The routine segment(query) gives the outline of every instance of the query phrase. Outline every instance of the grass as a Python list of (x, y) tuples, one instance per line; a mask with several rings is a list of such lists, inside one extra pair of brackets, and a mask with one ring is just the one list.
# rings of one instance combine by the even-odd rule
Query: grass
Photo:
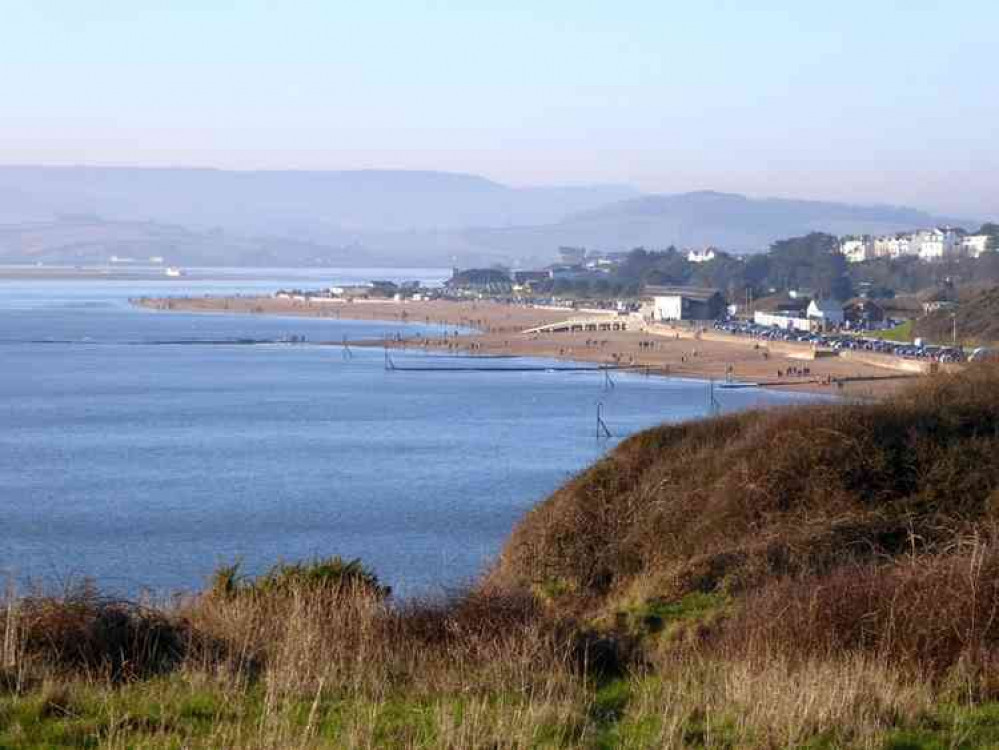
[(990, 703), (976, 706), (941, 706), (916, 726), (891, 732), (886, 735), (883, 746), (886, 750), (973, 750), (999, 747), (999, 703)]
[(0, 600), (0, 750), (31, 748), (809, 748), (999, 748), (999, 371), (984, 367), (935, 378), (884, 403), (805, 407), (737, 415), (647, 431), (625, 442), (530, 513), (516, 530), (495, 569), (474, 588), (448, 599), (398, 602), (362, 563), (333, 557), (279, 565), (256, 579), (224, 566), (206, 592), (156, 608), (108, 599), (90, 586), (55, 595), (6, 593)]
[(915, 326), (915, 335), (941, 343), (950, 343), (955, 331), (959, 342), (969, 345), (990, 345), (999, 342), (999, 286), (991, 286), (971, 293), (962, 299), (956, 308), (936, 311), (920, 318)]
[(914, 320), (908, 320), (890, 329), (865, 332), (864, 335), (867, 338), (881, 339), (898, 343), (911, 343), (914, 339)]

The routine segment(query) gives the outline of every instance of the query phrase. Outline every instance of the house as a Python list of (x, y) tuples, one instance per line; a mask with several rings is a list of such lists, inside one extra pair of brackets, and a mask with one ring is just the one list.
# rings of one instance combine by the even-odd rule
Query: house
[(813, 299), (808, 305), (806, 312), (806, 317), (812, 322), (813, 326), (822, 329), (841, 326), (845, 321), (843, 304), (838, 301), (832, 300), (821, 300)]
[(753, 317), (753, 321), (756, 325), (771, 328), (777, 328), (783, 330), (794, 330), (806, 332), (811, 331), (811, 323), (807, 318), (793, 312), (778, 312), (756, 311)]
[(706, 247), (708, 248), (690, 250), (687, 255), (688, 262), (695, 263), (702, 263), (714, 260), (717, 254), (715, 248), (711, 247)]
[(788, 316), (805, 318), (805, 312), (811, 299), (806, 296), (793, 296), (789, 294), (778, 294), (756, 300), (753, 306), (754, 311), (759, 311), (767, 313), (774, 313)]
[(463, 270), (454, 269), (452, 277), (445, 282), (445, 287), (451, 290), (478, 293), (505, 293), (510, 291), (511, 283), (510, 277), (504, 270), (495, 268), (474, 268)]
[(944, 227), (918, 232), (913, 236), (912, 241), (916, 248), (916, 252), (921, 260), (939, 260), (959, 254), (962, 247), (961, 242), (962, 238), (960, 233), (949, 227)]
[(647, 286), (644, 296), (652, 299), (652, 317), (655, 322), (683, 320), (715, 320), (723, 316), (725, 311), (725, 301), (720, 291), (713, 288), (687, 287)]
[(370, 285), (349, 285), (328, 287), (327, 293), (329, 297), (337, 299), (357, 299), (368, 298), (372, 294), (373, 287)]
[(895, 259), (906, 256), (918, 254), (918, 249), (913, 244), (909, 236), (904, 234), (879, 237), (874, 240), (873, 247), (874, 258), (888, 258)]
[(524, 271), (513, 271), (513, 281), (516, 286), (528, 286), (534, 284), (542, 284), (551, 279), (551, 273), (546, 270), (528, 270)]
[(989, 235), (982, 234), (980, 235), (969, 235), (964, 237), (961, 243), (963, 252), (973, 258), (978, 258), (984, 253), (992, 249), (989, 241), (990, 239)]
[(845, 320), (854, 326), (867, 326), (873, 324), (878, 324), (885, 321), (886, 315), (883, 307), (873, 300), (861, 298), (856, 298), (845, 305), (843, 312)]
[(858, 238), (854, 238), (844, 239), (840, 245), (840, 251), (845, 257), (848, 262), (853, 263), (863, 262), (875, 258), (874, 242), (870, 237)]

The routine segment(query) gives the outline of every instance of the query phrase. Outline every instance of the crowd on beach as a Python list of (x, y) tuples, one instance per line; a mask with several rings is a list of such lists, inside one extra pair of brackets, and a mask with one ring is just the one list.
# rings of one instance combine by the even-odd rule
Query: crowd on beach
[(784, 377), (810, 377), (812, 373), (810, 368), (806, 366), (807, 367), (790, 366), (785, 369), (777, 369), (777, 378), (780, 379)]

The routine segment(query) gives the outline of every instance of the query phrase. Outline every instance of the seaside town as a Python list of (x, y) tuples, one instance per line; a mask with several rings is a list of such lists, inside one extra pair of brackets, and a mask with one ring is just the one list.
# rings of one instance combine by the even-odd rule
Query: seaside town
[(426, 288), (415, 282), (372, 281), (368, 284), (312, 290), (280, 290), (275, 299), (320, 306), (379, 301), (401, 303), (490, 301), (549, 313), (543, 325), (523, 329), (539, 333), (624, 330), (704, 336), (711, 335), (807, 346), (815, 358), (847, 353), (877, 355), (879, 365), (899, 360), (936, 365), (995, 357), (994, 292), (978, 286), (999, 279), (996, 225), (986, 224), (978, 234), (946, 227), (884, 237), (840, 238), (818, 233), (776, 242), (766, 254), (734, 255), (713, 247), (607, 253), (578, 247), (559, 247), (555, 262), (541, 268), (512, 270), (504, 267), (456, 269), (441, 287)]

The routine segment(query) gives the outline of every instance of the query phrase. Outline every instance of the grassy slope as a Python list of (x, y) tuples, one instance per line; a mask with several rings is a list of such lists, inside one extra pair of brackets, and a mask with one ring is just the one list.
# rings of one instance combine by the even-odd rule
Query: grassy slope
[(914, 328), (914, 322), (910, 320), (888, 330), (864, 332), (864, 337), (871, 338), (875, 338), (902, 343), (912, 342), (914, 338), (913, 332)]
[(123, 747), (762, 747), (972, 748), (999, 744), (999, 617), (999, 371), (979, 367), (962, 376), (940, 376), (886, 403), (786, 409), (658, 428), (632, 437), (529, 514), (515, 531), (496, 569), (475, 591), (449, 601), (394, 605), (367, 572), (340, 562), (281, 569), (255, 584), (223, 570), (212, 592), (156, 611), (103, 600), (89, 590), (58, 598), (11, 598), (0, 612), (0, 748)]
[(696, 591), (744, 594), (780, 579), (826, 573), (842, 565), (862, 565), (906, 555), (934, 552), (990, 525), (999, 484), (999, 379), (992, 369), (977, 369), (964, 376), (937, 378), (884, 403), (798, 407), (660, 427), (638, 434), (529, 513), (507, 545), (497, 579), (564, 592), (595, 610), (650, 593), (671, 599)]
[(955, 310), (943, 310), (923, 316), (916, 322), (914, 334), (931, 341), (947, 344), (951, 342), (954, 333), (952, 313), (956, 316), (958, 341), (978, 345), (987, 345), (999, 342), (999, 287), (993, 287), (979, 292), (961, 302)]

